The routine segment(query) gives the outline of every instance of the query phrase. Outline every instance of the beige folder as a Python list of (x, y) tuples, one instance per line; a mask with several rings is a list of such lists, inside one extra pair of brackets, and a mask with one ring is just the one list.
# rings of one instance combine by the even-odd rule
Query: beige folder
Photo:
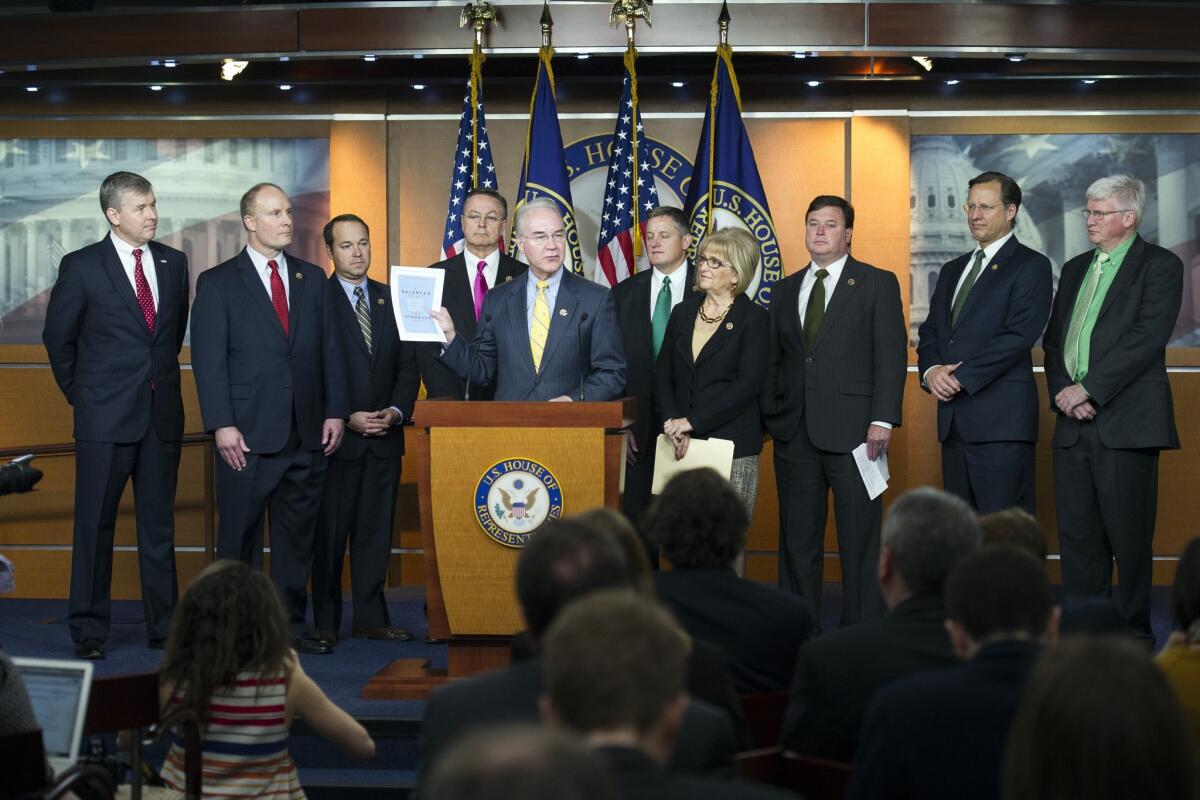
[(657, 438), (652, 490), (652, 494), (659, 494), (672, 477), (680, 472), (705, 467), (714, 469), (727, 480), (731, 473), (734, 449), (734, 441), (721, 439), (692, 439), (683, 458), (676, 461), (673, 443), (666, 435), (660, 434)]

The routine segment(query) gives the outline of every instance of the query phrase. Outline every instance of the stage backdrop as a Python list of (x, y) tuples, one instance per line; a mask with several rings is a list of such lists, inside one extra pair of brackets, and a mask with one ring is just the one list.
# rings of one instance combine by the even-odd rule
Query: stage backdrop
[(270, 181), (288, 190), (294, 206), (297, 237), (290, 251), (319, 265), (327, 262), (320, 229), (329, 216), (329, 144), (327, 139), (240, 138), (232, 139), (113, 139), (0, 139), (0, 344), (41, 344), (44, 310), (63, 255), (106, 236), (109, 228), (98, 204), (98, 188), (106, 175), (121, 169), (142, 174), (154, 184), (159, 215), (158, 240), (187, 253), (193, 282), (200, 271), (228, 259), (244, 245), (245, 236), (238, 209), (240, 198), (252, 181)]

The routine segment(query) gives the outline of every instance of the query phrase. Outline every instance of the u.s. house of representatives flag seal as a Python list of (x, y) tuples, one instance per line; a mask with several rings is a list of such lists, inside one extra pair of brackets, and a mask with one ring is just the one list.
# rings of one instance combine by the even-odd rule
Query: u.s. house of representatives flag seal
[(478, 521), (486, 534), (500, 544), (519, 549), (529, 543), (537, 529), (549, 519), (561, 518), (563, 511), (563, 499), (561, 487), (556, 477), (544, 464), (528, 459), (514, 458), (497, 462), (486, 471), (478, 482), (475, 493), (475, 510)]

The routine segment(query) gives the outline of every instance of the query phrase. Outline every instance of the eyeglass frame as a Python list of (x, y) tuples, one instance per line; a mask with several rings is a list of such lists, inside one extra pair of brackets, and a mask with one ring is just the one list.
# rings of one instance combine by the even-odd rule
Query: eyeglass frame
[(1082, 209), (1080, 212), (1081, 216), (1087, 221), (1094, 217), (1098, 217), (1101, 221), (1110, 215), (1114, 214), (1129, 213), (1133, 213), (1133, 209), (1129, 209), (1105, 211), (1097, 211), (1089, 209)]
[(989, 214), (997, 210), (1002, 209), (1015, 204), (1009, 203), (1002, 203), (998, 205), (977, 204), (967, 202), (962, 204), (961, 208), (967, 215), (971, 214), (976, 208), (986, 214)]
[(712, 256), (703, 255), (696, 258), (695, 262), (697, 267), (703, 267), (707, 265), (710, 268), (722, 268), (735, 269), (732, 263), (723, 261)]
[(532, 235), (526, 235), (518, 234), (518, 237), (527, 241), (531, 242), (539, 247), (545, 247), (551, 240), (560, 245), (565, 244), (567, 240), (567, 236), (565, 231), (561, 231), (550, 234), (540, 232)]
[(505, 221), (506, 217), (491, 214), (487, 215), (470, 214), (461, 216), (463, 221), (478, 225), (481, 221), (488, 228), (501, 223)]

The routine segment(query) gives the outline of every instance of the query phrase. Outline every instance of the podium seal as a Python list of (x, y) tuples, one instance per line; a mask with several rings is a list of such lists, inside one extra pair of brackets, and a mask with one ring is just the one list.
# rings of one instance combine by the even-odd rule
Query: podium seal
[(502, 545), (517, 548), (523, 547), (531, 541), (534, 534), (547, 520), (561, 518), (563, 509), (562, 491), (556, 476), (543, 464), (529, 459), (515, 458), (497, 462), (485, 472), (477, 484), (474, 497), (476, 518), (487, 536)]

